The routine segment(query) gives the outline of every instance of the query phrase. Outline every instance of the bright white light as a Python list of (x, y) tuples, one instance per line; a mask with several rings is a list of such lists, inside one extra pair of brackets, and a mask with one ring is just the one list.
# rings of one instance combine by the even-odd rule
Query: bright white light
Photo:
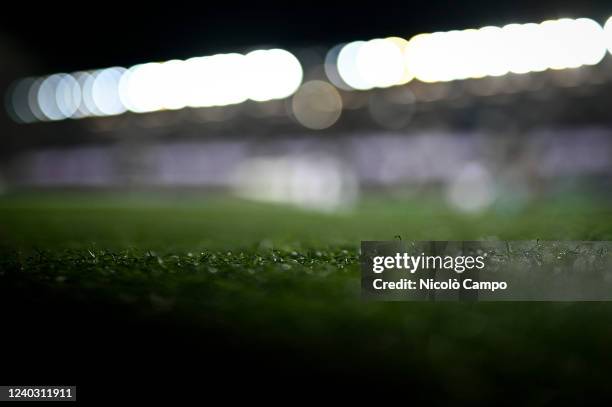
[(340, 52), (344, 46), (344, 44), (340, 44), (335, 46), (328, 51), (326, 55), (324, 66), (325, 73), (330, 82), (335, 86), (340, 89), (347, 90), (353, 89), (347, 84), (344, 81), (341, 77), (338, 71), (338, 57)]
[(525, 72), (516, 71), (516, 74), (534, 72), (542, 72), (549, 68), (552, 62), (551, 53), (554, 45), (551, 50), (550, 38), (543, 32), (542, 24), (529, 23), (521, 25), (521, 30), (518, 39), (519, 53), (517, 57), (518, 62), (525, 68)]
[(404, 51), (406, 67), (418, 79), (424, 82), (439, 82), (490, 76), (500, 76), (510, 72), (518, 74), (543, 71), (547, 69), (566, 69), (599, 63), (605, 54), (605, 36), (601, 27), (593, 20), (582, 18), (577, 20), (569, 19), (552, 20), (537, 24), (509, 24), (502, 28), (490, 26), (479, 29), (417, 35), (409, 41)]
[(507, 56), (508, 70), (513, 73), (518, 74), (523, 74), (531, 72), (538, 72), (546, 69), (547, 64), (542, 53), (542, 37), (538, 35), (539, 27), (537, 24), (509, 24), (502, 28)]
[(188, 79), (186, 72), (186, 62), (179, 60), (170, 60), (159, 65), (159, 69), (157, 81), (157, 85), (160, 103), (163, 108), (173, 110), (184, 108), (187, 104), (186, 94), (189, 86)]
[(454, 38), (443, 33), (434, 33), (432, 34), (420, 34), (412, 38), (407, 45), (404, 52), (405, 59), (405, 63), (409, 71), (413, 73), (416, 78), (423, 82), (435, 82), (445, 80), (450, 76), (444, 71), (450, 69), (444, 65), (447, 63), (442, 59), (445, 57), (443, 44), (450, 38)]
[(264, 157), (246, 160), (239, 165), (232, 178), (235, 193), (244, 198), (260, 201), (294, 205), (305, 209), (327, 211), (333, 211), (348, 206), (353, 203), (357, 196), (358, 190), (354, 174), (342, 166), (335, 157), (315, 154), (279, 157)]
[(490, 206), (495, 200), (495, 188), (494, 181), (491, 175), (484, 166), (478, 163), (469, 163), (460, 171), (447, 187), (447, 197), (450, 204), (457, 209), (464, 212), (478, 212), (483, 210)]
[(385, 39), (385, 40), (394, 44), (399, 50), (401, 54), (401, 59), (400, 63), (403, 67), (403, 72), (402, 76), (396, 85), (400, 85), (405, 84), (409, 82), (414, 79), (414, 75), (410, 71), (405, 63), (404, 55), (408, 42), (407, 40), (399, 37), (389, 37)]
[(444, 73), (441, 79), (445, 81), (459, 80), (471, 78), (480, 78), (484, 76), (483, 67), (479, 66), (482, 51), (479, 47), (481, 46), (480, 41), (481, 37), (478, 30), (472, 29), (467, 29), (460, 31), (452, 31), (441, 35), (439, 40), (444, 51), (440, 53), (442, 58), (447, 57), (446, 60), (443, 59), (440, 64), (440, 69), (444, 69)]
[(229, 54), (224, 54), (213, 57), (210, 59), (212, 71), (210, 75), (209, 81), (215, 81), (212, 84), (214, 105), (221, 106), (242, 103), (248, 99), (248, 75), (245, 75), (245, 64), (248, 64), (248, 58), (242, 54), (234, 53)]
[(121, 101), (119, 94), (119, 83), (125, 70), (124, 68), (109, 68), (97, 72), (91, 88), (91, 100), (95, 106), (96, 115), (116, 115), (125, 112), (126, 108)]
[(539, 34), (542, 38), (544, 43), (544, 47), (541, 51), (547, 68), (554, 69), (559, 69), (574, 68), (581, 65), (581, 61), (576, 59), (572, 52), (573, 21), (568, 19), (546, 21), (541, 23)]
[(499, 27), (489, 26), (478, 29), (477, 38), (477, 45), (476, 47), (479, 51), (477, 56), (478, 60), (473, 65), (478, 67), (478, 75), (485, 76), (501, 76), (507, 74), (509, 71), (507, 60), (508, 56), (504, 47), (504, 37), (503, 30)]
[(122, 104), (128, 111), (135, 112), (137, 111), (137, 107), (135, 105), (132, 101), (131, 95), (133, 91), (131, 88), (131, 84), (130, 81), (134, 72), (138, 68), (138, 64), (126, 70), (122, 75), (119, 82), (118, 87), (118, 92), (119, 98)]
[(612, 17), (610, 17), (606, 22), (604, 26), (605, 38), (605, 43), (608, 50), (612, 55)]
[(56, 97), (56, 91), (61, 80), (64, 74), (56, 74), (50, 76), (43, 80), (38, 90), (37, 101), (41, 112), (47, 120), (60, 120), (69, 117), (63, 113), (59, 108)]
[(78, 83), (80, 91), (80, 102), (77, 110), (72, 117), (77, 118), (81, 118), (95, 115), (89, 107), (93, 102), (91, 99), (91, 87), (93, 83), (93, 79), (87, 83), (91, 76), (90, 72), (77, 72), (72, 75)]
[(596, 22), (587, 18), (580, 18), (575, 21), (575, 29), (573, 47), (576, 54), (583, 65), (596, 65), (606, 56), (606, 35), (603, 28)]
[(163, 76), (161, 64), (157, 63), (146, 63), (148, 64), (137, 65), (131, 68), (125, 77), (125, 83), (120, 84), (126, 88), (120, 92), (120, 100), (130, 111), (138, 113), (146, 112), (150, 112), (163, 109), (164, 103), (161, 97), (158, 80)]
[(186, 76), (189, 78), (190, 86), (187, 91), (186, 96), (187, 105), (191, 107), (200, 107), (213, 106), (214, 104), (212, 77), (214, 71), (213, 66), (214, 64), (213, 57), (198, 57), (189, 59), (185, 63)]
[(292, 95), (298, 88), (302, 82), (303, 74), (302, 68), (297, 58), (287, 51), (279, 49), (273, 49), (269, 50), (259, 50), (251, 52), (246, 55), (245, 67), (248, 80), (246, 84), (249, 99), (256, 101), (265, 101), (275, 99), (281, 99)]
[(338, 56), (338, 71), (343, 81), (353, 89), (364, 90), (370, 89), (374, 86), (369, 82), (362, 76), (357, 67), (357, 59), (360, 48), (366, 43), (363, 41), (356, 41), (348, 44), (343, 47)]
[[(404, 53), (408, 44), (406, 40), (396, 37), (390, 37), (383, 39), (376, 39), (365, 42), (361, 41), (352, 42), (343, 46), (338, 50), (335, 46), (326, 58), (326, 72), (331, 82), (341, 89), (347, 86), (351, 89), (365, 90), (377, 87), (384, 88), (407, 83), (415, 76), (405, 63)], [(335, 60), (337, 69), (328, 68), (327, 64)], [(339, 78), (335, 75), (337, 71)]]
[(91, 73), (89, 72), (79, 72), (74, 75), (80, 85), (81, 93), (81, 102), (78, 111), (74, 116), (79, 117), (98, 116), (103, 114), (96, 105), (93, 99), (93, 86), (95, 79), (96, 72)]
[(55, 95), (57, 106), (59, 110), (65, 118), (70, 117), (74, 117), (75, 113), (77, 113), (81, 100), (81, 92), (80, 87), (77, 81), (73, 76), (65, 74), (66, 75), (61, 75), (59, 83), (57, 85)]
[(488, 76), (499, 76), (508, 72), (504, 51), (502, 30), (497, 27), (485, 27), (479, 30), (470, 29), (461, 31), (440, 32), (415, 36), (408, 42), (404, 54), (408, 70), (414, 74), (416, 78), (424, 82), (441, 82)]
[(373, 87), (379, 87), (383, 88), (395, 85), (401, 82), (404, 76), (404, 68), (402, 51), (394, 42), (384, 39), (375, 39), (367, 42), (361, 46), (358, 50), (355, 62), (360, 76)]
[(187, 89), (185, 98), (188, 106), (197, 107), (220, 106), (246, 101), (245, 91), (240, 85), (241, 78), (240, 73), (241, 63), (244, 57), (238, 54), (214, 55), (214, 56), (189, 59), (185, 64), (185, 70), (189, 85)]

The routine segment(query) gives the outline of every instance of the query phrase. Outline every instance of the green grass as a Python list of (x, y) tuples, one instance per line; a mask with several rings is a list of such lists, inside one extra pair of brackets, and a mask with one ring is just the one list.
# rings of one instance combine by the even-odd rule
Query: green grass
[(88, 248), (94, 245), (104, 249), (144, 248), (169, 253), (184, 253), (201, 249), (253, 249), (258, 247), (296, 249), (346, 246), (356, 248), (361, 240), (389, 240), (398, 235), (410, 240), (463, 240), (495, 237), (512, 240), (548, 239), (565, 240), (599, 240), (612, 239), (612, 211), (607, 203), (594, 202), (569, 196), (544, 202), (537, 202), (519, 211), (492, 210), (478, 215), (463, 215), (451, 210), (444, 204), (432, 198), (412, 199), (369, 199), (356, 208), (337, 214), (308, 212), (281, 206), (257, 204), (228, 198), (188, 196), (170, 197), (72, 194), (56, 195), (7, 196), (0, 200), (0, 242), (23, 248)]
[(556, 386), (602, 386), (610, 361), (609, 343), (612, 338), (612, 306), (606, 303), (401, 303), (361, 302), (359, 292), (358, 248), (360, 240), (390, 240), (399, 234), (404, 239), (439, 240), (496, 238), (505, 239), (612, 240), (612, 210), (606, 203), (577, 199), (559, 199), (535, 203), (516, 211), (493, 210), (479, 215), (460, 215), (433, 199), (405, 199), (367, 200), (358, 207), (340, 214), (324, 214), (221, 198), (67, 195), (11, 195), (0, 200), (0, 283), (7, 287), (35, 287), (83, 302), (93, 301), (124, 306), (148, 318), (169, 317), (204, 326), (212, 324), (272, 346), (290, 344), (311, 353), (330, 355), (338, 363), (361, 358), (381, 371), (394, 371), (429, 376), (447, 391), (470, 397), (488, 397), (487, 389), (502, 380), (521, 381), (521, 374), (529, 371), (529, 380), (552, 380)]

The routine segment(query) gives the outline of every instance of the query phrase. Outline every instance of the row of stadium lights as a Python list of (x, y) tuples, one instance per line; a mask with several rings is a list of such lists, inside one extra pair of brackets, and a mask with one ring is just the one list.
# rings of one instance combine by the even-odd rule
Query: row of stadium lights
[(255, 50), (245, 55), (234, 53), (155, 63), (140, 64), (129, 68), (115, 67), (88, 72), (79, 72), (72, 74), (61, 73), (39, 78), (28, 78), (17, 82), (11, 93), (11, 100), (16, 118), (24, 122), (56, 120), (96, 116), (111, 116), (127, 112), (142, 113), (163, 110), (175, 110), (187, 107), (201, 107), (222, 106), (241, 103), (249, 99), (258, 102), (285, 98), (293, 94), (300, 86), (303, 74), (301, 65), (295, 56), (284, 49)]
[[(9, 94), (9, 104), (16, 120), (22, 122), (51, 121), (73, 118), (116, 115), (129, 111), (136, 113), (238, 104), (248, 100), (260, 102), (290, 97), (299, 89), (303, 78), (302, 66), (296, 57), (284, 49), (255, 50), (245, 55), (236, 53), (136, 65), (128, 69), (119, 67), (69, 74), (62, 73), (39, 78), (27, 78), (16, 82)], [(345, 90), (365, 90), (402, 85), (414, 79), (428, 83), (497, 76), (573, 68), (598, 64), (609, 50), (612, 54), (612, 16), (603, 26), (588, 18), (551, 20), (536, 24), (519, 24), (416, 35), (408, 41), (397, 37), (352, 42), (334, 47), (327, 54), (324, 67), (328, 79), (335, 87)]]
[(501, 76), (509, 73), (522, 74), (550, 69), (565, 69), (598, 64), (606, 54), (607, 46), (612, 50), (612, 19), (608, 20), (605, 31), (596, 21), (584, 18), (545, 21), (539, 24), (512, 24), (501, 27), (488, 26), (484, 28), (416, 35), (408, 41), (396, 37), (353, 42), (333, 49), (328, 54), (326, 62), (326, 72), (330, 80), (339, 88), (365, 90), (405, 84), (413, 79), (428, 83)]

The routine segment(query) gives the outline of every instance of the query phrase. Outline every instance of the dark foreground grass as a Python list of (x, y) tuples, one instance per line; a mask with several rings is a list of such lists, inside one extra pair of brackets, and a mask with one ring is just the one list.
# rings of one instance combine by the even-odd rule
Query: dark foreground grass
[[(8, 197), (0, 202), (0, 237), (3, 245), (0, 261), (0, 291), (3, 309), (16, 325), (35, 315), (44, 320), (45, 329), (26, 332), (69, 352), (65, 336), (52, 340), (63, 324), (82, 324), (68, 331), (78, 341), (92, 341), (80, 357), (90, 357), (104, 367), (114, 358), (149, 367), (150, 360), (168, 362), (163, 354), (177, 353), (177, 366), (195, 361), (209, 373), (231, 365), (234, 373), (242, 371), (235, 361), (255, 358), (250, 380), (265, 371), (278, 379), (298, 370), (415, 386), (434, 386), (439, 394), (451, 394), (472, 400), (492, 397), (507, 386), (535, 404), (555, 401), (562, 397), (581, 397), (584, 391), (597, 391), (607, 387), (608, 370), (612, 364), (609, 348), (612, 337), (612, 306), (604, 303), (391, 303), (361, 302), (359, 294), (358, 244), (360, 240), (389, 240), (400, 234), (405, 239), (523, 239), (612, 240), (612, 209), (592, 201), (568, 200), (535, 203), (518, 211), (490, 211), (481, 215), (462, 216), (433, 201), (397, 200), (371, 201), (343, 214), (322, 214), (223, 199), (154, 199), (74, 196)], [(24, 336), (16, 336), (13, 346), (24, 340)]]

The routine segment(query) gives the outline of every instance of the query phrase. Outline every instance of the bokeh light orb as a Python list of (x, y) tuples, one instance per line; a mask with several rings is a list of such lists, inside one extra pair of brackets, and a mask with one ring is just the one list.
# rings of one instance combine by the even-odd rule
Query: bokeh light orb
[(343, 105), (341, 97), (337, 90), (330, 84), (326, 82), (318, 80), (313, 80), (303, 84), (293, 96), (291, 105), (293, 114), (296, 120), (305, 127), (310, 129), (319, 130), (331, 127), (339, 118), (341, 114)]

